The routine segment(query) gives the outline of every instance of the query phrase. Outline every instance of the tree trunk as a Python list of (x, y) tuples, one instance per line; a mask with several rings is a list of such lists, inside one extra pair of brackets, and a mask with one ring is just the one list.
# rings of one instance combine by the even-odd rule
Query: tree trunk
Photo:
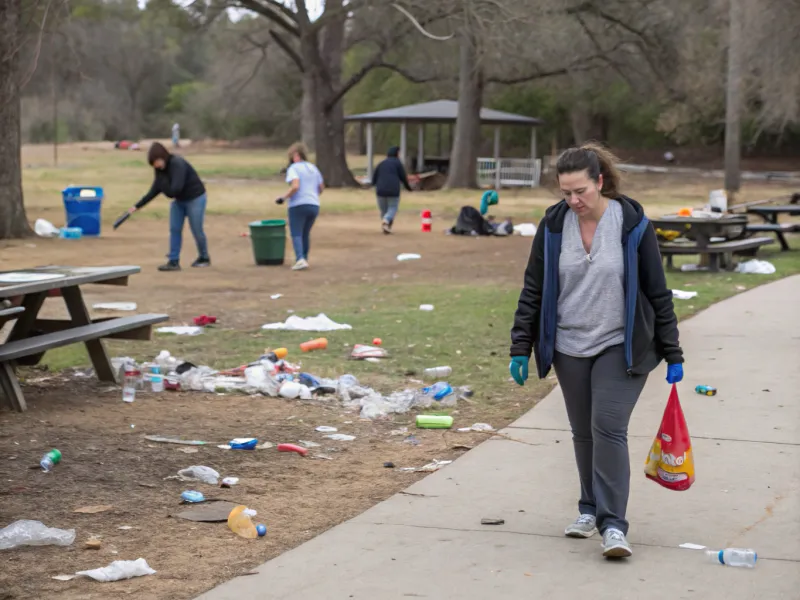
[[(320, 36), (313, 32), (304, 34), (300, 39), (301, 50), (306, 76), (312, 77), (314, 82), (314, 138), (316, 163), (323, 176), (326, 186), (335, 188), (358, 185), (347, 164), (346, 156), (344, 111), (341, 99), (332, 103), (336, 87), (341, 84), (341, 67), (343, 59), (344, 47), (345, 19), (341, 18), (327, 22)], [(335, 0), (329, 5), (333, 9), (338, 8)], [(338, 0), (340, 6), (343, 0)]]
[(479, 64), (478, 42), (470, 32), (463, 32), (460, 43), (459, 88), (458, 112), (446, 188), (477, 188), (477, 161), (480, 142), (481, 121), (480, 116), (484, 87), (483, 74)]
[(730, 11), (727, 78), (726, 89), (725, 161), (725, 186), (729, 199), (729, 203), (733, 201), (734, 195), (740, 190), (741, 132), (740, 120), (742, 97), (742, 73), (743, 13), (742, 0), (730, 0)]
[(313, 74), (307, 72), (303, 74), (302, 87), (301, 116), (301, 139), (308, 149), (313, 151), (315, 148), (315, 124), (317, 112), (316, 101), (316, 88)]
[(0, 239), (19, 238), (30, 234), (31, 230), (27, 220), (23, 202), (20, 153), (21, 149), (19, 74), (19, 46), (21, 42), (21, 0), (0, 0), (0, 133), (0, 212)]

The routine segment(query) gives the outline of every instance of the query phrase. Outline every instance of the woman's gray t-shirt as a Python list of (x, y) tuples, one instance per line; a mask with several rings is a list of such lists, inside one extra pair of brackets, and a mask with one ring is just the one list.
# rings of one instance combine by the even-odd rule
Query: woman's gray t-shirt
[(572, 210), (568, 211), (564, 222), (559, 263), (559, 286), (557, 331), (555, 347), (558, 352), (572, 357), (590, 357), (598, 355), (607, 348), (624, 342), (624, 260), (622, 242), (622, 208), (619, 202), (612, 200), (598, 223), (589, 255), (584, 249), (577, 216)]

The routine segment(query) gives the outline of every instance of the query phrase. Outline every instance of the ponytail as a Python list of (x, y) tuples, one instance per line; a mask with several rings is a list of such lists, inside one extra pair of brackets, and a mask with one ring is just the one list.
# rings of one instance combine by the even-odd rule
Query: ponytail
[(622, 177), (617, 165), (618, 159), (612, 152), (597, 143), (590, 142), (577, 147), (570, 148), (560, 155), (557, 162), (556, 169), (558, 175), (586, 170), (593, 181), (598, 182), (602, 174), (603, 183), (601, 191), (602, 195), (609, 198), (619, 198)]

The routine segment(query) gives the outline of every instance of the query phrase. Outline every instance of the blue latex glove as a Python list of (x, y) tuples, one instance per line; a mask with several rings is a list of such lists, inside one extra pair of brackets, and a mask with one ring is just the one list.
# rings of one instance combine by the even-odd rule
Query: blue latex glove
[(509, 367), (510, 374), (514, 380), (518, 385), (523, 386), (529, 375), (528, 370), (530, 357), (522, 356), (516, 356), (511, 359)]
[(683, 368), (682, 364), (670, 364), (667, 369), (667, 373), (666, 380), (669, 384), (674, 384), (682, 381), (683, 377)]

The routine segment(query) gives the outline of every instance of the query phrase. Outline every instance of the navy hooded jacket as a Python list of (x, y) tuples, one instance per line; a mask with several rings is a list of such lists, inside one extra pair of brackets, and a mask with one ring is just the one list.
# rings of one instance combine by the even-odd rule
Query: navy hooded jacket
[(401, 188), (402, 184), (409, 192), (411, 190), (402, 161), (398, 158), (399, 150), (397, 147), (393, 147), (388, 150), (387, 157), (377, 167), (373, 173), (372, 184), (376, 189), (376, 193), (378, 197), (396, 198), (400, 196)]
[[(623, 209), (623, 226), (622, 239), (624, 262), (625, 313), (624, 346), (628, 374), (644, 374), (655, 368), (663, 358), (670, 364), (683, 363), (672, 293), (667, 285), (655, 231), (639, 203), (624, 196), (617, 198)], [(545, 378), (551, 368), (555, 351), (557, 324), (559, 285), (559, 261), (564, 220), (570, 206), (563, 200), (548, 209), (535, 235), (511, 334), (511, 356), (529, 356), (534, 351), (539, 378)]]

